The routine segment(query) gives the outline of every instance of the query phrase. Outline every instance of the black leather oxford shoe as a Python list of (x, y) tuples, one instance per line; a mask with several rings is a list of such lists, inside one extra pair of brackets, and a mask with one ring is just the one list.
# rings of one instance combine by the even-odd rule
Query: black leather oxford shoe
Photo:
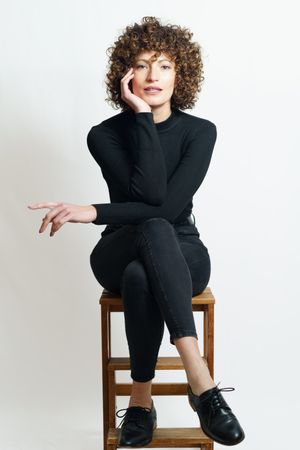
[[(132, 406), (127, 408), (121, 409), (116, 412), (117, 417), (125, 417), (123, 419), (117, 428), (118, 428), (122, 425), (120, 432), (117, 447), (143, 447), (152, 441), (153, 431), (157, 426), (157, 413), (152, 399), (152, 405), (151, 409), (146, 407), (138, 406)], [(127, 412), (123, 415), (119, 416), (118, 413), (123, 410)]]
[(202, 430), (203, 430), (206, 435), (218, 443), (225, 445), (235, 445), (241, 442), (244, 438), (245, 434), (236, 417), (222, 395), (220, 391), (233, 391), (235, 388), (230, 387), (219, 389), (218, 385), (205, 391), (199, 396), (195, 395), (192, 391), (191, 387), (188, 383), (187, 389), (189, 402), (194, 411), (196, 411), (199, 417)]

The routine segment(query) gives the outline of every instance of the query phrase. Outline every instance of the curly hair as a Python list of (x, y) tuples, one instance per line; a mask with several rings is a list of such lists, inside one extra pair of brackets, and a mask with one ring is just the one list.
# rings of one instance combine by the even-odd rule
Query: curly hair
[(175, 25), (168, 24), (163, 26), (158, 18), (150, 16), (144, 16), (141, 24), (134, 23), (134, 26), (127, 26), (124, 31), (106, 52), (109, 57), (109, 69), (105, 79), (106, 90), (108, 97), (104, 99), (115, 109), (121, 108), (122, 111), (129, 109), (129, 105), (121, 99), (121, 95), (120, 80), (128, 71), (133, 64), (139, 54), (143, 51), (155, 51), (154, 60), (158, 57), (160, 53), (165, 53), (175, 63), (176, 79), (173, 93), (171, 99), (171, 107), (184, 110), (192, 108), (195, 104), (198, 98), (197, 93), (201, 91), (202, 83), (204, 79), (203, 73), (202, 48), (198, 43), (191, 41), (193, 34), (189, 29)]

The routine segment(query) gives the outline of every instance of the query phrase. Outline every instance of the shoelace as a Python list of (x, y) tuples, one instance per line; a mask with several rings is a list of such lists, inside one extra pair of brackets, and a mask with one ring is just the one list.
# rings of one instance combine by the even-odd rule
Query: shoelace
[(230, 411), (231, 409), (226, 403), (226, 402), (222, 396), (221, 397), (220, 392), (224, 391), (225, 392), (236, 390), (235, 389), (234, 387), (230, 387), (218, 388), (219, 382), (216, 386), (217, 388), (214, 392), (210, 399), (210, 405), (211, 405), (214, 412), (219, 408), (221, 407)]
[[(139, 422), (141, 418), (140, 413), (140, 409), (141, 409), (149, 413), (151, 412), (151, 408), (138, 406), (134, 406), (134, 407), (123, 408), (119, 410), (116, 412), (116, 416), (120, 418), (125, 417), (123, 419), (120, 423), (117, 428), (121, 427), (123, 423), (126, 424), (129, 422), (133, 422), (138, 426), (142, 428), (142, 426)], [(117, 414), (121, 411), (126, 411), (123, 415), (119, 415)], [(135, 408), (140, 408), (138, 409), (133, 409)], [(129, 409), (129, 413), (128, 415), (128, 411)]]

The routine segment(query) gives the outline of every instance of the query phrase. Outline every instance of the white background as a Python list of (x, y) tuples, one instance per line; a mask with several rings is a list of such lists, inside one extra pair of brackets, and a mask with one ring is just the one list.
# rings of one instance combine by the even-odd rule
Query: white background
[[(48, 232), (37, 233), (46, 210), (30, 211), (27, 204), (43, 201), (63, 201), (82, 205), (109, 201), (108, 192), (100, 171), (87, 148), (86, 137), (90, 127), (117, 113), (105, 101), (104, 79), (107, 62), (105, 51), (129, 25), (148, 15), (159, 17), (164, 24), (173, 23), (190, 28), (203, 49), (205, 80), (196, 108), (185, 111), (216, 123), (218, 135), (211, 164), (205, 180), (194, 198), (194, 212), (201, 238), (209, 250), (212, 263), (210, 286), (216, 298), (215, 325), (215, 380), (221, 387), (232, 386), (236, 390), (223, 394), (242, 424), (247, 436), (238, 448), (252, 450), (292, 448), (297, 440), (299, 409), (299, 370), (298, 366), (299, 318), (299, 187), (299, 13), (297, 1), (193, 1), (111, 2), (64, 0), (6, 2), (1, 9), (1, 219), (0, 404), (0, 450), (94, 450), (102, 448), (102, 402), (99, 299), (102, 289), (94, 277), (89, 264), (89, 256), (105, 226), (66, 223), (51, 239)], [(160, 427), (177, 426), (198, 426), (199, 420), (185, 397), (154, 397)], [(113, 356), (128, 356), (123, 317), (120, 313), (113, 317)], [(185, 381), (184, 372), (157, 372), (155, 381)], [(176, 348), (169, 343), (169, 334), (166, 328), (160, 355), (177, 356)], [(127, 408), (129, 397), (118, 397), (117, 408)], [(116, 379), (131, 382), (129, 372), (119, 373)], [(201, 316), (195, 316), (199, 332)]]

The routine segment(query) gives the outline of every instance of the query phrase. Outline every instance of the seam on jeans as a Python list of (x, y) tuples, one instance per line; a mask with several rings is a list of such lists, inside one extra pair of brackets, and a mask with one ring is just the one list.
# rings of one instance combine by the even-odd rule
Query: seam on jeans
[(174, 316), (167, 299), (167, 297), (164, 290), (163, 291), (161, 280), (159, 274), (155, 265), (153, 262), (153, 254), (151, 250), (151, 246), (146, 236), (142, 230), (141, 229), (141, 234), (142, 234), (148, 247), (149, 252), (151, 256), (151, 258), (150, 258), (152, 266), (156, 274), (159, 281), (159, 283), (158, 284), (163, 295), (165, 302), (165, 303), (168, 307), (170, 314), (175, 325), (176, 326), (178, 326), (178, 323), (175, 317)]

